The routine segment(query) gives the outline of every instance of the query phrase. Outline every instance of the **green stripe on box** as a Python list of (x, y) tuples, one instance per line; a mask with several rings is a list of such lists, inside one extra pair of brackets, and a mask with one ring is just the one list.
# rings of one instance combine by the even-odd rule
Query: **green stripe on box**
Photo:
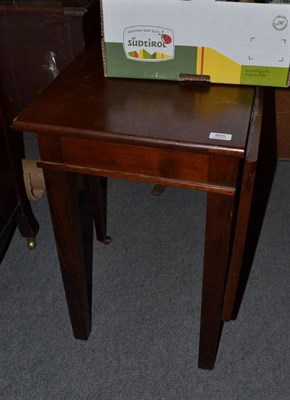
[(288, 76), (289, 68), (274, 67), (252, 66), (242, 66), (241, 73), (241, 84), (250, 85), (268, 86), (287, 87)]
[(175, 46), (175, 54), (174, 59), (164, 61), (150, 62), (138, 61), (127, 59), (123, 47), (123, 43), (105, 43), (107, 77), (114, 77), (150, 79), (179, 80), (179, 74), (195, 74), (196, 72), (197, 48), (189, 46)]

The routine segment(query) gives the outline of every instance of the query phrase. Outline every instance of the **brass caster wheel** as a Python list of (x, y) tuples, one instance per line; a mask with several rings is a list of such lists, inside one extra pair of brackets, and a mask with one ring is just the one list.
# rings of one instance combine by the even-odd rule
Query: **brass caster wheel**
[(112, 242), (112, 238), (110, 236), (106, 236), (105, 239), (104, 239), (100, 242), (106, 245), (110, 244)]
[(30, 250), (34, 250), (36, 246), (36, 239), (34, 238), (27, 238), (27, 243), (28, 247)]

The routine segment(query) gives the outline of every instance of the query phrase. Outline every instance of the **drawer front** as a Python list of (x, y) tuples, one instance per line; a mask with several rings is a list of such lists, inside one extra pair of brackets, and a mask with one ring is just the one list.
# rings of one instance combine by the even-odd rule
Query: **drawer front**
[(199, 153), (193, 150), (174, 149), (110, 142), (105, 142), (67, 137), (60, 137), (62, 165), (61, 169), (89, 174), (157, 183), (168, 185), (173, 185), (196, 189), (233, 195), (238, 184), (238, 180), (241, 163), (241, 159), (234, 156), (218, 154)]
[(189, 151), (185, 151), (163, 148), (155, 148), (143, 146), (85, 140), (65, 137), (61, 139), (63, 162), (67, 164), (92, 168), (105, 171), (115, 172), (118, 177), (119, 173), (123, 173), (176, 180), (180, 180), (192, 182), (208, 182), (209, 158), (208, 154), (199, 154)]

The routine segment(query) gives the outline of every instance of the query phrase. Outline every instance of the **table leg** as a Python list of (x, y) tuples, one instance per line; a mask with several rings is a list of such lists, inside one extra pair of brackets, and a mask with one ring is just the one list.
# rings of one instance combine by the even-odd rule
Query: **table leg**
[(213, 369), (217, 353), (220, 338), (223, 326), (222, 315), (225, 285), (227, 276), (230, 251), (232, 236), (232, 226), (234, 211), (234, 197), (211, 193), (208, 193), (207, 202), (206, 232), (205, 239), (204, 266), (202, 296), (199, 356), (199, 368), (209, 369)]
[(95, 225), (97, 240), (105, 244), (111, 243), (111, 238), (107, 234), (107, 178), (89, 175), (85, 178), (87, 178), (87, 182), (89, 189), (90, 199), (91, 199)]
[(78, 175), (59, 171), (53, 171), (44, 169), (44, 175), (54, 231), (60, 263), (64, 287), (72, 326), (75, 338), (86, 340), (90, 334), (91, 326), (92, 256), (92, 216), (91, 211), (84, 193), (80, 192), (78, 186)]

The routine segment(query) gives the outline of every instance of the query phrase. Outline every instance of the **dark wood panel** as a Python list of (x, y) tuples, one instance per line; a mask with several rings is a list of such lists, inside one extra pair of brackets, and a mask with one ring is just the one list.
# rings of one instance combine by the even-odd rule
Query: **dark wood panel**
[(68, 164), (76, 163), (79, 165), (98, 168), (113, 171), (125, 171), (129, 173), (134, 173), (142, 175), (158, 176), (163, 178), (182, 179), (190, 181), (195, 181), (208, 182), (208, 155), (204, 154), (197, 154), (190, 152), (181, 152), (168, 149), (158, 149), (142, 146), (122, 145), (115, 143), (111, 143), (90, 141), (71, 138), (62, 138), (63, 158), (64, 162)]
[[(189, 182), (214, 185), (223, 185), (235, 188), (237, 177), (236, 173), (239, 161), (236, 157), (227, 157), (225, 164), (223, 157), (216, 155), (202, 154), (202, 149), (198, 152), (192, 151), (184, 151), (162, 148), (154, 148), (154, 147), (92, 141), (66, 137), (61, 139), (64, 163), (72, 165), (75, 164), (99, 169), (108, 172), (107, 171), (141, 175), (143, 180), (145, 176), (176, 180), (183, 180)], [(209, 170), (209, 164), (215, 173), (212, 177)]]
[(12, 120), (25, 106), (35, 98), (37, 94), (55, 78), (84, 48), (86, 42), (96, 35), (98, 24), (98, 2), (94, 2), (96, 6), (92, 7), (89, 12), (83, 7), (76, 9), (73, 14), (69, 13), (62, 8), (56, 7), (48, 12), (39, 7), (29, 8), (27, 12), (21, 11), (16, 7), (4, 7), (0, 15), (0, 29), (1, 33), (0, 40), (0, 77), (7, 114), (8, 121)]
[(18, 206), (18, 199), (15, 185), (7, 139), (6, 123), (4, 121), (3, 109), (1, 106), (1, 98), (0, 101), (0, 261), (1, 263), (11, 238), (16, 227), (16, 214)]

